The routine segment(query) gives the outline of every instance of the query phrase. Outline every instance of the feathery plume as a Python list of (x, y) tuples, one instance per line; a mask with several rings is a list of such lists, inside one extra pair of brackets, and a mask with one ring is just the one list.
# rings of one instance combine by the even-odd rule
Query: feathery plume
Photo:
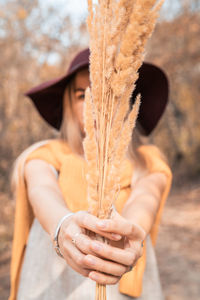
[[(154, 29), (160, 8), (164, 1), (150, 0), (98, 0), (97, 4), (93, 4), (93, 0), (88, 0), (88, 15), (87, 22), (90, 39), (90, 73), (91, 89), (88, 88), (86, 92), (85, 119), (85, 127), (86, 137), (83, 145), (88, 167), (87, 177), (88, 185), (88, 197), (91, 212), (101, 218), (108, 218), (110, 214), (112, 204), (117, 198), (120, 188), (120, 174), (119, 169), (124, 160), (136, 121), (140, 104), (140, 96), (137, 96), (135, 103), (130, 109), (130, 98), (135, 87), (135, 83), (138, 78), (138, 70), (141, 66), (144, 59), (144, 54), (145, 46)], [(105, 286), (97, 285), (96, 296), (96, 300), (106, 299), (106, 295)]]

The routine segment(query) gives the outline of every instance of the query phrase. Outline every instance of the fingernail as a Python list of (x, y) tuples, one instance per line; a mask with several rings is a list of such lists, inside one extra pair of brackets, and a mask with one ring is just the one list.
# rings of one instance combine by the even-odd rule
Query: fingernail
[(96, 281), (97, 279), (98, 281), (98, 277), (95, 273), (91, 272), (89, 275), (89, 276), (91, 279)]
[(113, 239), (120, 240), (122, 238), (121, 235), (116, 234), (112, 233), (111, 235)]
[(107, 225), (105, 221), (99, 221), (97, 224), (98, 226), (102, 228), (106, 228), (106, 224)]
[(102, 247), (97, 243), (93, 243), (92, 245), (92, 249), (94, 249), (96, 251), (100, 251)]

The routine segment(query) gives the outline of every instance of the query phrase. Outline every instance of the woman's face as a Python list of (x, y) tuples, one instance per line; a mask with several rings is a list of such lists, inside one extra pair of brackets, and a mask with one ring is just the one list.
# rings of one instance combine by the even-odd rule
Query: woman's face
[(83, 113), (84, 107), (85, 91), (88, 86), (90, 86), (89, 76), (89, 72), (88, 69), (84, 69), (76, 73), (74, 81), (74, 83), (72, 91), (73, 95), (72, 100), (73, 98), (72, 105), (74, 114), (79, 124), (82, 134), (84, 131), (84, 124)]

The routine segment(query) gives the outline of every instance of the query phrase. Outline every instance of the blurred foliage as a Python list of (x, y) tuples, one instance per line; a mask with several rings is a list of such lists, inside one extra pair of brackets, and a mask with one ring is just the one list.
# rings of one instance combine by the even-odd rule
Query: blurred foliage
[[(149, 46), (149, 53), (147, 57), (148, 60), (155, 63), (163, 68), (167, 74), (170, 82), (170, 101), (165, 114), (158, 127), (153, 134), (153, 141), (163, 149), (172, 165), (175, 174), (179, 177), (192, 178), (200, 174), (200, 107), (199, 103), (200, 97), (200, 86), (199, 82), (200, 74), (200, 10), (192, 11), (186, 6), (183, 6), (183, 11), (171, 22), (164, 21), (158, 24)], [(192, 4), (192, 0), (188, 3)], [(195, 2), (197, 6), (197, 1), (193, 1)]]
[[(62, 74), (66, 71), (69, 62), (76, 52), (88, 45), (88, 37), (85, 22), (75, 26), (67, 14), (61, 21), (57, 13), (52, 7), (47, 8), (45, 15), (40, 8), (38, 1), (15, 0), (0, 1), (0, 48), (1, 52), (0, 61), (0, 137), (1, 141), (0, 152), (1, 157), (0, 166), (0, 187), (2, 191), (8, 190), (8, 178), (15, 158), (29, 145), (36, 141), (55, 136), (56, 132), (52, 129), (41, 119), (33, 108), (32, 103), (23, 96), (24, 92), (33, 86)], [(172, 19), (162, 17), (148, 46), (148, 53), (147, 60), (163, 67), (170, 79), (171, 94), (167, 112), (152, 136), (151, 140), (161, 147), (167, 156), (177, 175), (182, 176), (194, 176), (200, 172), (200, 108), (199, 103), (200, 87), (199, 83), (200, 65), (200, 22), (199, 1), (183, 1), (177, 1), (180, 5), (178, 14)], [(167, 5), (164, 14), (171, 14)]]
[[(39, 116), (33, 107), (32, 103), (23, 95), (26, 91), (33, 86), (50, 79), (59, 76), (64, 73), (68, 66), (69, 62), (79, 48), (87, 46), (81, 43), (81, 39), (73, 36), (75, 29), (68, 15), (63, 20), (63, 24), (56, 16), (56, 12), (51, 8), (43, 14), (37, 1), (15, 1), (9, 0), (0, 4), (0, 47), (1, 51), (0, 62), (0, 140), (1, 138), (0, 153), (1, 158), (0, 165), (0, 189), (3, 191), (9, 191), (9, 176), (15, 158), (29, 145), (36, 141), (45, 139), (56, 135), (55, 130), (51, 129)], [(87, 36), (86, 25), (81, 23), (80, 27), (76, 28), (79, 37), (81, 35), (83, 42)], [(60, 41), (63, 35), (69, 41), (68, 46), (63, 45)], [(57, 59), (57, 63), (51, 64), (55, 56)], [(45, 28), (46, 23), (50, 25)], [(53, 16), (55, 17), (53, 22)]]

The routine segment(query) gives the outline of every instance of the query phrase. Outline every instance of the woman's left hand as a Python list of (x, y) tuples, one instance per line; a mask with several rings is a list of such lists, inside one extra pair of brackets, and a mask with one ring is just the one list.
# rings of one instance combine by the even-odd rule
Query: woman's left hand
[[(91, 244), (91, 250), (96, 255), (87, 255), (88, 259), (94, 262), (93, 268), (97, 271), (91, 271), (89, 275), (90, 278), (101, 284), (108, 283), (108, 276), (112, 277), (112, 284), (117, 283), (123, 274), (131, 270), (131, 269), (136, 263), (138, 259), (142, 256), (143, 250), (143, 242), (146, 237), (146, 233), (140, 226), (129, 221), (124, 218), (115, 211), (112, 215), (112, 219), (100, 220), (97, 224), (98, 230), (102, 231), (102, 237), (107, 233), (116, 233), (124, 237), (118, 242), (112, 242), (111, 244), (107, 244), (94, 240)], [(120, 269), (120, 273), (116, 272)]]

